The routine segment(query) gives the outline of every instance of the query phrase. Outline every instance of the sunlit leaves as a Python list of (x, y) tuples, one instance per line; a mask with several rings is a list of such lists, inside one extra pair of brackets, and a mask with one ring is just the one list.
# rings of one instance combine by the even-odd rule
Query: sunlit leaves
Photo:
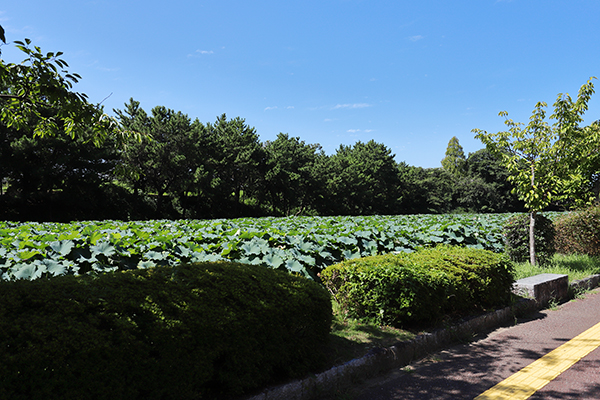
[(254, 264), (276, 269), (284, 269), (314, 278), (324, 267), (343, 260), (377, 254), (402, 251), (409, 252), (419, 247), (445, 243), (502, 251), (502, 227), (509, 214), (486, 214), (464, 215), (413, 215), (391, 216), (336, 217), (247, 218), (227, 220), (200, 220), (125, 222), (116, 221), (74, 222), (69, 224), (0, 222), (0, 273), (3, 279), (31, 279), (64, 274), (82, 274), (152, 267), (158, 265), (175, 265), (179, 263), (230, 260)]
[[(50, 52), (43, 54), (39, 46), (31, 46), (31, 39), (24, 39), (24, 41), (13, 41), (15, 47), (25, 54), (25, 59), (14, 63), (6, 63), (0, 59), (0, 120), (8, 127), (13, 127), (18, 130), (31, 129), (36, 136), (48, 136), (64, 134), (73, 138), (82, 138), (98, 145), (108, 137), (113, 135), (120, 144), (129, 136), (135, 136), (139, 138), (138, 134), (123, 130), (115, 119), (104, 114), (101, 106), (89, 103), (87, 95), (72, 90), (75, 84), (81, 79), (80, 75), (67, 71), (68, 63), (60, 58), (62, 52)], [(0, 26), (0, 40), (5, 42), (4, 32)]]

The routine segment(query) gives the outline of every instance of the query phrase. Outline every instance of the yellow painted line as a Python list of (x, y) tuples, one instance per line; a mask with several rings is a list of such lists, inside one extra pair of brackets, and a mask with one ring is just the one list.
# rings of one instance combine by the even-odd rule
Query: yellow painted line
[(600, 323), (599, 323), (537, 360), (478, 396), (473, 400), (509, 399), (519, 400), (528, 398), (592, 351), (600, 346)]

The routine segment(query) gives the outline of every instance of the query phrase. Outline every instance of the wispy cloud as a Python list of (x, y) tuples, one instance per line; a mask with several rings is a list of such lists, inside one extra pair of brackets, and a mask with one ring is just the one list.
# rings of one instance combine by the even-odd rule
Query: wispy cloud
[(415, 36), (410, 36), (408, 39), (413, 42), (414, 42), (424, 39), (424, 36), (420, 35), (413, 35)]
[(331, 108), (334, 109), (343, 109), (350, 108), (348, 109), (364, 108), (371, 107), (371, 105), (366, 103), (356, 103), (352, 104), (338, 104)]
[(359, 129), (350, 129), (346, 131), (349, 133), (351, 133), (362, 132), (360, 131), (367, 133), (374, 131), (371, 129), (367, 129), (363, 130)]
[(266, 107), (264, 110), (264, 111), (277, 109), (279, 107), (275, 106), (271, 106), (273, 107)]
[(198, 57), (204, 55), (214, 54), (215, 53), (211, 50), (201, 50), (199, 49), (194, 52), (195, 53), (188, 54), (188, 57)]

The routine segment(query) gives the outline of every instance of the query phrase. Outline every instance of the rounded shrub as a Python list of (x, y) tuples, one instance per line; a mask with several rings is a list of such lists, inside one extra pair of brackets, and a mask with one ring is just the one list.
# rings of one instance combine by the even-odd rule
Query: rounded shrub
[[(506, 253), (513, 262), (526, 262), (530, 260), (529, 244), (529, 234), (530, 218), (529, 214), (517, 214), (510, 217), (505, 224), (503, 228), (503, 234)], [(547, 217), (538, 213), (535, 217), (535, 229), (534, 234), (535, 242), (536, 258), (539, 265), (546, 265), (550, 263), (555, 253), (555, 230), (553, 222)]]
[(445, 246), (439, 246), (431, 249), (421, 249), (413, 253), (390, 254), (349, 260), (328, 267), (320, 273), (320, 277), (340, 305), (341, 309), (351, 317), (399, 326), (412, 323), (431, 322), (449, 314), (462, 314), (481, 310), (486, 308), (508, 304), (513, 280), (513, 267), (511, 262), (503, 255), (480, 249)]
[(323, 352), (318, 348), (328, 340), (331, 318), (331, 305), (328, 293), (315, 282), (280, 271), (250, 265), (230, 263), (203, 263), (105, 274), (97, 276), (68, 276), (30, 281), (2, 282), (0, 289), (0, 399), (193, 399), (237, 395), (275, 381), (301, 376), (321, 366)]
[(596, 206), (587, 209), (568, 213), (560, 217), (555, 221), (556, 235), (556, 251), (561, 254), (580, 254), (592, 256), (600, 256), (600, 206)]

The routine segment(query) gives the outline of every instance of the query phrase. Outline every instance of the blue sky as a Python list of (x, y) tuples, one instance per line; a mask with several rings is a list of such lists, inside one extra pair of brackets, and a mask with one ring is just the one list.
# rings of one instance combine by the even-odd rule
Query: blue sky
[[(474, 128), (495, 132), (505, 127), (497, 112), (507, 110), (511, 119), (526, 123), (537, 101), (546, 101), (551, 106), (559, 92), (574, 95), (590, 76), (600, 76), (600, 0), (424, 0), (416, 1), (306, 0), (217, 0), (213, 1), (47, 0), (7, 0), (0, 3), (0, 22), (9, 41), (29, 38), (45, 52), (62, 51), (71, 71), (83, 76), (74, 89), (86, 93), (94, 104), (102, 101), (109, 115), (132, 97), (147, 111), (160, 104), (207, 123), (224, 113), (230, 118), (241, 117), (258, 131), (261, 141), (272, 140), (281, 132), (321, 145), (327, 154), (333, 154), (340, 144), (351, 145), (359, 141), (375, 140), (391, 149), (397, 161), (421, 167), (439, 167), (449, 140), (456, 135), (467, 154), (483, 147), (470, 131)], [(585, 122), (600, 119), (600, 94), (593, 96)], [(4, 46), (1, 53), (5, 62), (19, 62), (23, 57), (10, 46)]]

